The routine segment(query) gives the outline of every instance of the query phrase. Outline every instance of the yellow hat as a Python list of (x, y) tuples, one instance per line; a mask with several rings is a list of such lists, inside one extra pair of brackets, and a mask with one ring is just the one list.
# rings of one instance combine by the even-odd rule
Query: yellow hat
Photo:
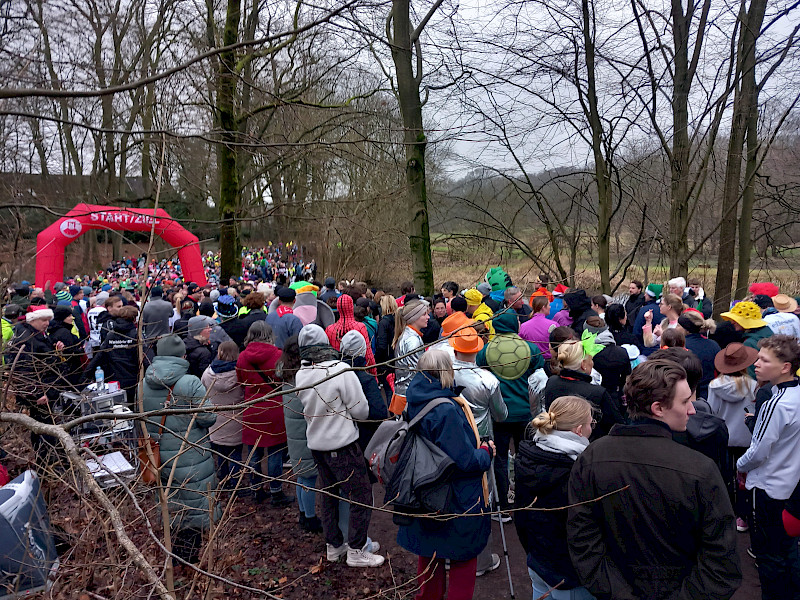
[(478, 290), (473, 288), (474, 289), (469, 289), (464, 292), (464, 298), (466, 299), (468, 306), (477, 306), (481, 304), (483, 300), (483, 295)]
[(743, 329), (755, 329), (768, 325), (762, 318), (760, 308), (753, 302), (745, 301), (740, 302), (733, 306), (729, 312), (723, 312), (720, 316), (724, 319), (738, 323)]

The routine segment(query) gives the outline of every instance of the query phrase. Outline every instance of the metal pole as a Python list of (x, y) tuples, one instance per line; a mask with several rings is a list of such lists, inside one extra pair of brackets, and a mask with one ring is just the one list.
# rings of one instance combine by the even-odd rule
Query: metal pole
[[(504, 555), (505, 559), (510, 590), (510, 596), (512, 600), (515, 599), (514, 591), (510, 567), (509, 556), (502, 518), (502, 514), (500, 514), (499, 522)], [(493, 462), (489, 470), (490, 482), (492, 489), (492, 495), (495, 501), (495, 507), (499, 510), (499, 495), (496, 483), (493, 466)]]

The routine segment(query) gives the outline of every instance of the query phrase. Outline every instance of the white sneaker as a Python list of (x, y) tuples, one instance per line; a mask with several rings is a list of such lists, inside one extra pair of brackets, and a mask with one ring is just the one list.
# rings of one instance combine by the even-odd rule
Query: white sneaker
[(476, 570), (476, 577), (484, 576), (485, 574), (495, 570), (500, 567), (501, 560), (498, 554), (493, 553), (491, 554), (492, 564), (488, 568), (481, 570)]
[(347, 565), (353, 567), (380, 567), (384, 562), (384, 557), (361, 549), (353, 549), (351, 548), (347, 550)]
[(343, 543), (340, 547), (335, 547), (330, 544), (326, 544), (327, 556), (327, 560), (331, 562), (336, 562), (344, 555), (348, 552), (349, 548), (348, 543)]

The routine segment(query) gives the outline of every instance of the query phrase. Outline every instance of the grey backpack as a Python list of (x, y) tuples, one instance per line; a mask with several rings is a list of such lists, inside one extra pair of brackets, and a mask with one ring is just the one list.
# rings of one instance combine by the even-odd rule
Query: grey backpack
[(408, 421), (404, 413), (398, 420), (389, 420), (381, 423), (365, 449), (364, 454), (369, 464), (370, 469), (380, 483), (386, 487), (392, 478), (403, 446), (410, 429), (422, 420), (432, 409), (441, 404), (453, 402), (450, 398), (439, 397), (428, 402), (414, 418)]

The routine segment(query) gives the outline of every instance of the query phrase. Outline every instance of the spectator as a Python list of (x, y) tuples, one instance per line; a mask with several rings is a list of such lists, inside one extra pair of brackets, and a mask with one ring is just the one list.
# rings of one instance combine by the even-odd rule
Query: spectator
[[(294, 497), (283, 493), (280, 478), (282, 474), (283, 452), (286, 446), (286, 433), (283, 415), (283, 405), (281, 396), (274, 393), (280, 388), (275, 369), (282, 352), (274, 346), (272, 330), (268, 324), (261, 319), (252, 323), (244, 342), (245, 348), (239, 355), (236, 368), (238, 381), (244, 388), (244, 402), (256, 401), (243, 411), (242, 443), (249, 447), (244, 453), (251, 456), (251, 462), (261, 466), (261, 473), (269, 477), (269, 490), (272, 506), (278, 508), (294, 502)], [(268, 498), (262, 485), (256, 487), (256, 500), (262, 502)], [(255, 447), (251, 455), (249, 449)], [(268, 399), (262, 397), (272, 394)]]
[[(592, 600), (593, 596), (582, 586), (570, 559), (567, 541), (567, 528), (568, 484), (571, 470), (576, 459), (587, 448), (595, 421), (591, 404), (579, 396), (563, 396), (555, 400), (548, 410), (537, 415), (531, 423), (532, 439), (526, 439), (521, 444), (515, 460), (516, 489), (515, 506), (518, 510), (515, 525), (520, 541), (527, 556), (528, 572), (532, 582), (534, 600), (548, 595), (554, 600)], [(546, 510), (524, 510), (531, 506)]]
[(488, 510), (488, 490), (485, 474), (491, 466), (494, 445), (491, 441), (482, 443), (469, 407), (453, 388), (454, 376), (451, 361), (447, 354), (432, 349), (423, 355), (418, 364), (419, 371), (408, 387), (408, 417), (413, 418), (430, 401), (437, 398), (449, 398), (453, 401), (435, 407), (423, 417), (417, 426), (419, 434), (443, 450), (455, 463), (454, 472), (449, 481), (449, 493), (443, 513), (462, 516), (443, 521), (434, 521), (425, 517), (411, 518), (409, 523), (400, 526), (397, 541), (400, 546), (418, 556), (418, 598), (441, 600), (445, 597), (445, 559), (450, 561), (448, 598), (473, 598), (476, 573), (476, 558), (486, 545), (491, 525), (488, 516), (476, 516)]
[[(53, 310), (43, 307), (26, 314), (25, 322), (20, 324), (7, 349), (6, 363), (11, 364), (16, 361), (10, 387), (18, 406), (27, 408), (31, 417), (41, 422), (54, 424), (54, 417), (51, 407), (59, 397), (61, 391), (66, 388), (62, 375), (62, 365), (59, 353), (65, 348), (63, 342), (55, 342), (46, 333), (49, 324), (54, 315)], [(37, 463), (41, 466), (46, 465), (53, 457), (52, 451), (57, 447), (57, 440), (51, 436), (39, 434), (32, 431), (30, 436)]]
[(688, 280), (689, 294), (695, 301), (695, 308), (702, 314), (705, 319), (711, 319), (713, 312), (713, 304), (711, 299), (706, 296), (705, 291), (702, 286), (702, 281), (697, 278), (691, 278)]
[[(307, 425), (307, 440), (317, 466), (319, 487), (353, 501), (350, 511), (347, 542), (339, 527), (339, 504), (336, 498), (326, 494), (320, 497), (320, 513), (326, 544), (327, 560), (336, 561), (346, 553), (348, 567), (373, 567), (382, 565), (385, 558), (367, 550), (367, 534), (371, 513), (372, 494), (363, 453), (357, 442), (359, 431), (355, 421), (368, 417), (369, 407), (358, 379), (346, 363), (340, 361), (325, 332), (317, 325), (312, 324), (304, 327), (298, 339), (302, 364), (296, 375), (296, 383)], [(380, 545), (373, 543), (373, 548), (376, 552)]]
[(122, 306), (118, 309), (112, 326), (105, 340), (96, 351), (84, 371), (83, 377), (85, 381), (94, 381), (95, 371), (98, 366), (103, 370), (106, 380), (119, 382), (121, 388), (127, 392), (127, 400), (131, 405), (135, 404), (140, 372), (140, 361), (138, 339), (138, 332), (136, 326), (138, 310), (134, 305)]
[(626, 380), (631, 371), (631, 366), (627, 351), (617, 346), (614, 338), (603, 320), (599, 317), (589, 317), (586, 322), (586, 330), (597, 336), (593, 342), (603, 348), (592, 357), (593, 368), (602, 376), (602, 387), (606, 389), (621, 414), (625, 413), (622, 398), (622, 390)]
[(63, 348), (61, 352), (62, 360), (62, 370), (67, 382), (76, 390), (82, 379), (85, 356), (80, 338), (74, 332), (74, 325), (75, 319), (73, 310), (69, 307), (57, 306), (54, 311), (54, 316), (49, 325), (48, 335), (54, 343), (63, 342)]
[(744, 455), (737, 462), (738, 469), (747, 474), (746, 488), (753, 491), (755, 529), (751, 541), (757, 560), (763, 600), (773, 600), (800, 597), (800, 563), (797, 540), (788, 535), (783, 527), (782, 516), (785, 503), (792, 495), (800, 479), (800, 461), (796, 460), (800, 452), (800, 386), (796, 374), (800, 366), (800, 345), (793, 336), (777, 335), (759, 341), (759, 352), (755, 366), (756, 378), (772, 385), (772, 396), (758, 413), (751, 443)]
[(600, 409), (602, 415), (592, 434), (593, 440), (606, 435), (614, 424), (626, 423), (626, 419), (622, 413), (621, 405), (616, 403), (605, 388), (593, 384), (591, 375), (593, 366), (592, 356), (585, 352), (583, 344), (577, 340), (570, 340), (562, 342), (559, 346), (556, 357), (557, 365), (557, 372), (548, 379), (544, 392), (545, 410), (548, 410), (553, 401), (561, 396), (574, 395), (584, 397)]
[(504, 302), (503, 306), (514, 310), (519, 318), (520, 324), (523, 324), (529, 320), (533, 311), (532, 310), (531, 306), (525, 303), (522, 293), (517, 287), (512, 286), (505, 289), (504, 294)]
[[(230, 489), (238, 485), (236, 479), (240, 471), (239, 464), (242, 460), (242, 409), (216, 412), (215, 423), (210, 427), (209, 436), (211, 447), (214, 452), (217, 476), (223, 486)], [(228, 406), (240, 404), (244, 401), (243, 387), (237, 381), (236, 366), (239, 354), (238, 346), (232, 341), (220, 343), (217, 356), (203, 372), (201, 381), (207, 391), (209, 401), (215, 406)]]
[(185, 338), (186, 357), (190, 365), (189, 370), (189, 374), (201, 377), (207, 368), (214, 359), (214, 354), (210, 342), (211, 329), (213, 321), (210, 317), (202, 316), (198, 315), (189, 319), (187, 329), (187, 334)]
[(795, 314), (798, 307), (797, 301), (793, 298), (784, 294), (776, 294), (770, 301), (771, 307), (763, 312), (763, 319), (775, 334), (783, 334), (792, 336), (796, 339), (800, 340), (800, 321)]
[[(465, 327), (452, 335), (447, 342), (454, 351), (453, 369), (455, 385), (463, 389), (461, 395), (466, 401), (473, 415), (480, 438), (488, 437), (492, 438), (494, 431), (493, 424), (505, 421), (508, 415), (508, 408), (503, 400), (498, 380), (490, 371), (478, 368), (476, 362), (477, 355), (484, 346), (483, 341), (472, 327)], [(477, 557), (476, 575), (481, 576), (499, 567), (500, 563), (499, 555), (492, 553), (492, 537), (491, 532), (486, 546)], [(534, 306), (539, 298), (534, 299)]]
[[(207, 412), (163, 415), (160, 423), (147, 422), (151, 435), (160, 435), (161, 481), (167, 495), (174, 552), (182, 559), (193, 563), (198, 561), (203, 532), (209, 528), (211, 519), (208, 489), (216, 489), (217, 483), (213, 456), (210, 450), (209, 429), (216, 421), (215, 414)], [(179, 336), (171, 335), (157, 341), (157, 355), (146, 371), (143, 392), (145, 410), (186, 409), (210, 406), (210, 402), (205, 398), (206, 390), (198, 378), (188, 374), (188, 363), (183, 359), (184, 345)], [(214, 519), (220, 519), (221, 512), (216, 504)]]
[(286, 340), (278, 367), (279, 377), (283, 380), (284, 418), (287, 434), (287, 444), (292, 473), (297, 479), (296, 493), (298, 501), (299, 514), (298, 523), (303, 530), (313, 533), (323, 533), (322, 523), (316, 514), (315, 503), (316, 494), (315, 490), (318, 474), (318, 470), (311, 451), (308, 446), (303, 406), (298, 393), (295, 389), (295, 378), (301, 364), (299, 345), (297, 336), (292, 336)]
[[(746, 346), (754, 349), (758, 349), (760, 340), (772, 336), (773, 332), (768, 326), (761, 316), (761, 311), (757, 304), (747, 301), (737, 303), (732, 307), (730, 311), (721, 313), (720, 317), (732, 323), (735, 329), (743, 335), (742, 343)], [(753, 366), (748, 368), (748, 374), (755, 379), (755, 367)]]
[(278, 290), (278, 294), (279, 303), (275, 310), (267, 314), (266, 321), (272, 328), (275, 338), (274, 344), (277, 348), (282, 349), (286, 339), (292, 336), (298, 335), (303, 325), (299, 318), (293, 314), (293, 308), (296, 296), (295, 290), (287, 287), (283, 287)]
[[(758, 359), (758, 351), (738, 343), (731, 343), (724, 350), (720, 350), (715, 358), (714, 364), (720, 375), (709, 384), (708, 403), (714, 414), (719, 416), (725, 420), (729, 435), (729, 455), (733, 463), (730, 471), (736, 473), (735, 462), (742, 456), (750, 445), (752, 435), (743, 418), (743, 413), (753, 413), (757, 382), (748, 376), (746, 369)], [(737, 531), (748, 531), (748, 518), (752, 512), (750, 499), (743, 489), (739, 489), (738, 481), (728, 481), (731, 500), (737, 515)]]
[(158, 339), (169, 334), (169, 322), (170, 318), (173, 314), (173, 308), (171, 304), (162, 298), (163, 290), (161, 286), (153, 286), (150, 291), (150, 297), (144, 305), (141, 318), (143, 336), (148, 345), (148, 349), (154, 347)]
[(678, 325), (686, 332), (685, 347), (694, 353), (701, 360), (703, 375), (698, 385), (697, 392), (697, 398), (708, 398), (708, 386), (715, 376), (715, 368), (714, 361), (721, 348), (715, 341), (708, 339), (708, 335), (716, 331), (716, 323), (710, 319), (704, 319), (700, 313), (695, 310), (686, 310), (679, 316)]
[(375, 376), (369, 374), (364, 368), (366, 364), (366, 349), (367, 345), (362, 336), (357, 331), (350, 331), (343, 336), (341, 344), (342, 361), (358, 370), (354, 371), (358, 379), (369, 407), (369, 411), (366, 420), (357, 423), (359, 434), (358, 445), (364, 450), (377, 429), (381, 421), (390, 418), (386, 403), (381, 393)]
[(630, 326), (628, 330), (630, 331), (634, 322), (635, 322), (639, 309), (645, 304), (645, 297), (643, 293), (644, 284), (639, 280), (632, 280), (629, 286), (629, 294), (624, 306), (624, 311), (627, 316), (627, 322)]
[(570, 475), (569, 502), (575, 505), (569, 509), (567, 525), (570, 554), (580, 580), (596, 598), (730, 598), (742, 580), (738, 562), (733, 513), (722, 478), (713, 462), (702, 454), (673, 441), (671, 432), (685, 430), (690, 415), (694, 413), (692, 394), (683, 368), (669, 360), (649, 360), (634, 369), (625, 387), (628, 409), (634, 422), (630, 425), (616, 425), (607, 436), (590, 445), (577, 459)]

